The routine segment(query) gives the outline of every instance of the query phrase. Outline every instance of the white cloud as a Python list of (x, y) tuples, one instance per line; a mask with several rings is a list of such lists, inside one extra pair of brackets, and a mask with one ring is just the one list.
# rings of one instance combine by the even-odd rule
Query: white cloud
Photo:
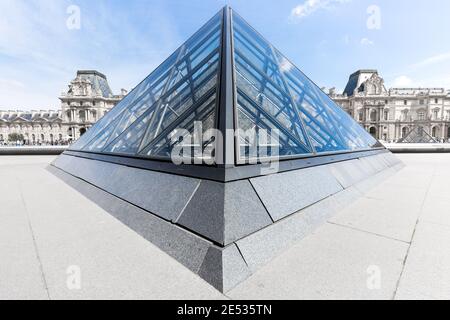
[(23, 88), (25, 87), (23, 83), (14, 79), (10, 79), (0, 78), (0, 86), (15, 87)]
[(400, 88), (433, 88), (441, 88), (450, 89), (450, 76), (447, 74), (438, 75), (440, 74), (433, 74), (429, 76), (425, 76), (423, 75), (415, 75), (414, 77), (403, 75), (398, 76), (388, 80), (385, 80), (389, 83), (388, 85), (389, 87)]
[(343, 38), (343, 40), (346, 45), (350, 44), (350, 36), (349, 35), (345, 35)]
[(292, 9), (290, 17), (291, 20), (300, 20), (304, 18), (321, 9), (329, 9), (333, 8), (337, 5), (349, 2), (352, 0), (307, 0), (303, 3), (298, 5)]
[(371, 40), (367, 38), (362, 38), (360, 42), (361, 44), (361, 45), (365, 46), (369, 46), (374, 45), (374, 42)]
[(425, 79), (426, 83), (430, 86), (435, 87), (442, 87), (448, 89), (450, 89), (450, 76), (448, 75), (442, 75), (444, 76), (434, 77), (429, 79)]
[[(139, 82), (172, 52), (181, 43), (176, 25), (172, 23), (172, 15), (166, 12), (163, 5), (149, 4), (145, 1), (126, 4), (127, 10), (120, 10), (125, 4), (96, 1), (80, 4), (81, 30), (70, 30), (65, 26), (68, 18), (67, 8), (72, 4), (72, 0), (29, 0), (25, 1), (13, 0), (0, 0), (0, 108), (19, 108), (23, 109), (46, 108), (58, 108), (60, 103), (57, 97), (62, 91), (67, 89), (67, 85), (75, 76), (76, 69), (96, 69), (107, 75), (113, 91), (117, 93), (121, 87), (130, 88)], [(10, 80), (17, 79), (21, 83)]]
[(394, 80), (394, 84), (393, 82), (394, 87), (407, 87), (412, 85), (413, 83), (412, 79), (407, 76), (403, 75), (398, 77)]
[(445, 53), (439, 54), (427, 58), (413, 65), (413, 67), (419, 68), (417, 67), (423, 67), (438, 63), (450, 60), (450, 52)]

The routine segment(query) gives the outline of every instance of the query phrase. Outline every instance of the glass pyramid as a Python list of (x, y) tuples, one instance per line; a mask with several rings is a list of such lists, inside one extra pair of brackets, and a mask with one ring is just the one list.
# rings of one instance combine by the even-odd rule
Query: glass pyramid
[[(226, 130), (232, 129), (236, 138), (224, 140), (224, 152), (233, 153), (234, 164), (247, 163), (250, 159), (262, 160), (267, 157), (294, 158), (333, 153), (342, 153), (382, 147), (380, 143), (369, 134), (298, 69), (229, 7), (225, 7), (209, 21), (76, 142), (69, 150), (144, 158), (170, 160), (176, 150), (176, 155), (209, 163), (220, 163), (215, 151), (219, 146), (218, 141), (223, 141), (214, 135), (199, 140), (192, 137), (204, 134), (212, 128), (224, 136)], [(276, 137), (275, 142), (267, 137)]]
[(417, 126), (411, 129), (403, 138), (399, 140), (399, 143), (437, 143), (436, 139), (434, 138), (423, 129), (423, 127)]

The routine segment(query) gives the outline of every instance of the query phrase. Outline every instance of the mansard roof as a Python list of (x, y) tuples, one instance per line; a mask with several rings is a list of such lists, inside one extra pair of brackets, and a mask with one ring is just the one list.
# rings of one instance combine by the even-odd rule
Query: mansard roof
[(59, 122), (63, 121), (61, 116), (60, 111), (52, 110), (42, 110), (38, 111), (34, 110), (30, 111), (11, 110), (6, 112), (0, 112), (0, 119), (3, 123), (22, 122), (37, 123), (46, 122), (50, 123)]
[(75, 94), (73, 86), (76, 83), (86, 81), (90, 83), (92, 92), (100, 95), (105, 98), (113, 98), (114, 95), (108, 83), (107, 79), (105, 75), (95, 70), (77, 70), (77, 77), (72, 81), (68, 91), (68, 95)]
[(345, 89), (343, 93), (347, 95), (348, 96), (353, 96), (355, 89), (357, 89), (374, 74), (378, 75), (378, 71), (374, 69), (360, 69), (350, 75), (348, 82)]
[(350, 75), (349, 80), (343, 93), (343, 95), (350, 97), (360, 95), (377, 95), (387, 93), (387, 91), (384, 85), (384, 81), (379, 75), (377, 70), (373, 69), (362, 69), (357, 71)]
[(97, 76), (104, 79), (105, 80), (107, 80), (106, 76), (102, 73), (101, 73), (96, 70), (78, 70), (77, 73), (77, 75), (87, 75), (87, 76), (91, 75), (93, 76)]

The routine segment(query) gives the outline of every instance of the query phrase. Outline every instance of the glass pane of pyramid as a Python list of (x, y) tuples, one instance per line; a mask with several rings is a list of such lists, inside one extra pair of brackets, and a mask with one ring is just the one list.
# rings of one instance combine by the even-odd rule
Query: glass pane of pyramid
[(90, 151), (101, 151), (106, 144), (110, 136), (114, 130), (116, 125), (119, 123), (120, 118), (116, 117), (110, 124), (109, 126), (108, 126), (97, 135), (94, 140), (87, 144), (83, 149), (83, 150)]
[[(205, 138), (201, 141), (192, 138), (215, 127), (221, 119), (216, 119), (216, 114), (223, 114), (229, 117), (231, 113), (220, 109), (233, 105), (235, 109), (232, 121), (238, 132), (235, 141), (231, 140), (230, 149), (236, 144), (238, 161), (274, 156), (305, 157), (323, 153), (362, 150), (381, 146), (378, 142), (269, 43), (236, 14), (232, 12), (227, 37), (222, 36), (224, 11), (221, 11), (207, 23), (134, 89), (70, 148), (74, 150), (143, 157), (170, 159), (171, 155), (211, 161), (214, 157), (215, 138)], [(228, 63), (228, 59), (222, 60), (222, 53), (231, 50), (233, 59), (233, 81), (219, 84), (221, 68), (229, 69), (221, 62)], [(235, 90), (232, 98), (219, 91), (224, 89)], [(230, 41), (222, 48), (222, 39), (229, 39), (228, 35), (232, 36)], [(228, 74), (221, 74), (224, 79), (229, 79)]]
[[(298, 155), (304, 156), (311, 153), (318, 153), (357, 150), (380, 146), (377, 140), (369, 134), (310, 80), (253, 29), (238, 15), (233, 12), (234, 59), (235, 67), (237, 105), (237, 121), (239, 130), (246, 130), (253, 127), (256, 131), (263, 129), (270, 131), (276, 129), (279, 134), (279, 156)], [(253, 143), (258, 143), (257, 139), (249, 139), (240, 135), (238, 140), (240, 155), (240, 159), (249, 159)], [(257, 156), (262, 157), (262, 153)]]
[(411, 129), (403, 138), (399, 140), (399, 143), (435, 143), (438, 141), (434, 138), (424, 130), (424, 128), (420, 126), (416, 126)]
[(164, 79), (174, 63), (179, 53), (179, 49), (169, 57), (169, 58), (137, 86), (103, 117), (75, 143), (71, 147), (72, 150), (80, 150), (92, 141), (103, 130), (119, 117), (122, 116), (122, 113), (134, 104), (138, 103), (139, 101), (144, 100), (150, 96), (155, 100), (159, 97), (161, 84), (165, 81), (160, 79)]
[[(238, 127), (239, 131), (239, 146), (241, 158), (248, 158), (256, 152), (259, 158), (264, 155), (258, 151), (260, 146), (254, 146), (261, 143), (258, 131), (264, 130), (269, 133), (276, 129), (279, 136), (279, 155), (309, 154), (313, 152), (312, 148), (307, 138), (298, 113), (294, 105), (286, 83), (279, 69), (277, 61), (272, 48), (238, 16), (234, 14), (233, 25), (235, 73), (236, 81)], [(273, 155), (270, 150), (264, 149), (268, 156)]]
[(138, 150), (140, 142), (144, 134), (150, 119), (153, 114), (153, 110), (148, 110), (146, 112), (117, 138), (110, 142), (103, 150), (103, 152), (116, 153), (127, 154), (134, 155)]
[[(190, 158), (197, 160), (207, 160), (211, 164), (214, 157), (214, 140), (205, 139), (205, 131), (215, 128), (216, 94), (216, 90), (213, 90), (203, 96), (198, 105), (193, 108), (193, 111), (188, 113), (186, 117), (181, 117), (175, 122), (170, 125), (163, 133), (158, 135), (139, 155), (146, 156), (161, 157), (165, 158), (169, 157)], [(203, 139), (197, 141), (193, 139), (194, 135), (194, 130), (200, 130)], [(179, 137), (175, 140), (173, 136)]]
[(366, 149), (372, 147), (377, 146), (378, 142), (369, 134), (341, 108), (337, 105), (321, 90), (299, 70), (285, 58), (281, 54), (277, 52), (278, 57), (292, 94), (306, 126), (317, 152), (326, 152), (344, 150), (349, 150)]
[[(134, 155), (147, 146), (155, 139), (161, 139), (161, 136), (170, 134), (167, 129), (173, 123), (182, 123), (182, 119), (187, 117), (191, 114), (195, 114), (194, 109), (200, 106), (204, 96), (216, 91), (217, 78), (220, 55), (220, 47), (222, 19), (222, 11), (207, 23), (160, 66), (133, 90), (115, 107), (108, 113), (90, 130), (71, 147), (72, 150), (130, 154)], [(132, 140), (126, 142), (127, 137)]]
[[(216, 104), (216, 98), (220, 57), (221, 20), (216, 20), (214, 26), (208, 28), (199, 41), (198, 45), (187, 48), (185, 55), (174, 71), (172, 84), (160, 101), (142, 142), (139, 154), (141, 156), (169, 156), (171, 152), (164, 152), (160, 150), (169, 150), (175, 145), (170, 140), (170, 136), (173, 131), (177, 129), (184, 129), (189, 130), (194, 121), (204, 121), (203, 114), (200, 109), (204, 107), (206, 101), (210, 102), (208, 106), (215, 108)], [(162, 141), (166, 141), (167, 145), (156, 149), (153, 147), (162, 143)], [(215, 122), (214, 113), (212, 115), (213, 124)], [(184, 119), (191, 119), (185, 122)]]

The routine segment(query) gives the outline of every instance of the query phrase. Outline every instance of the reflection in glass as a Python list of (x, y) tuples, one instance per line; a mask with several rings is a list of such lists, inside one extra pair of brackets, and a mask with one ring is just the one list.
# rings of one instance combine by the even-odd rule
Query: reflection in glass
[[(237, 14), (233, 13), (233, 30), (234, 52), (237, 104), (237, 122), (240, 130), (253, 127), (268, 130), (275, 129), (279, 130), (280, 156), (287, 155), (301, 155), (363, 149), (379, 146), (378, 142), (369, 134), (298, 69), (266, 41), (243, 20)], [(248, 150), (251, 149), (249, 140), (239, 136), (237, 140), (239, 153), (239, 158), (245, 160), (251, 157)], [(254, 138), (252, 143), (259, 143)], [(260, 158), (265, 155), (257, 154)]]
[[(171, 154), (160, 151), (172, 148), (168, 137), (175, 126), (185, 125), (189, 129), (189, 121), (199, 120), (204, 122), (206, 129), (215, 123), (215, 100), (220, 54), (220, 48), (222, 24), (222, 11), (204, 26), (133, 90), (88, 132), (71, 147), (72, 150), (78, 150), (135, 155), (139, 153), (144, 156), (167, 156)], [(207, 101), (208, 111), (206, 115), (202, 109)], [(166, 146), (159, 145), (163, 142), (167, 142)]]
[[(238, 140), (241, 158), (249, 158), (255, 156), (251, 150), (256, 150), (257, 157), (272, 156), (271, 146), (259, 145), (260, 141), (258, 132), (262, 130), (269, 133), (276, 130), (279, 134), (278, 138), (279, 142), (278, 151), (279, 155), (312, 154), (312, 148), (307, 138), (298, 113), (295, 108), (284, 78), (279, 70), (278, 63), (271, 47), (262, 39), (238, 17), (234, 16), (233, 24), (234, 46), (234, 55), (237, 101), (237, 111), (239, 134)], [(243, 134), (249, 130), (255, 131), (255, 138), (251, 139), (252, 134)], [(267, 154), (260, 153), (260, 149), (264, 150)]]
[[(287, 59), (236, 14), (232, 12), (231, 27), (231, 46), (233, 61), (234, 117), (237, 133), (235, 141), (238, 162), (277, 156), (304, 157), (323, 153), (358, 150), (379, 147), (379, 143)], [(216, 139), (208, 138), (199, 141), (191, 139), (194, 132), (203, 133), (215, 128), (219, 97), (224, 93), (220, 91), (219, 75), (222, 67), (221, 55), (225, 51), (222, 42), (223, 15), (221, 11), (196, 33), (100, 120), (69, 149), (75, 150), (167, 159), (174, 154), (183, 158), (209, 160), (214, 158), (213, 148)]]

